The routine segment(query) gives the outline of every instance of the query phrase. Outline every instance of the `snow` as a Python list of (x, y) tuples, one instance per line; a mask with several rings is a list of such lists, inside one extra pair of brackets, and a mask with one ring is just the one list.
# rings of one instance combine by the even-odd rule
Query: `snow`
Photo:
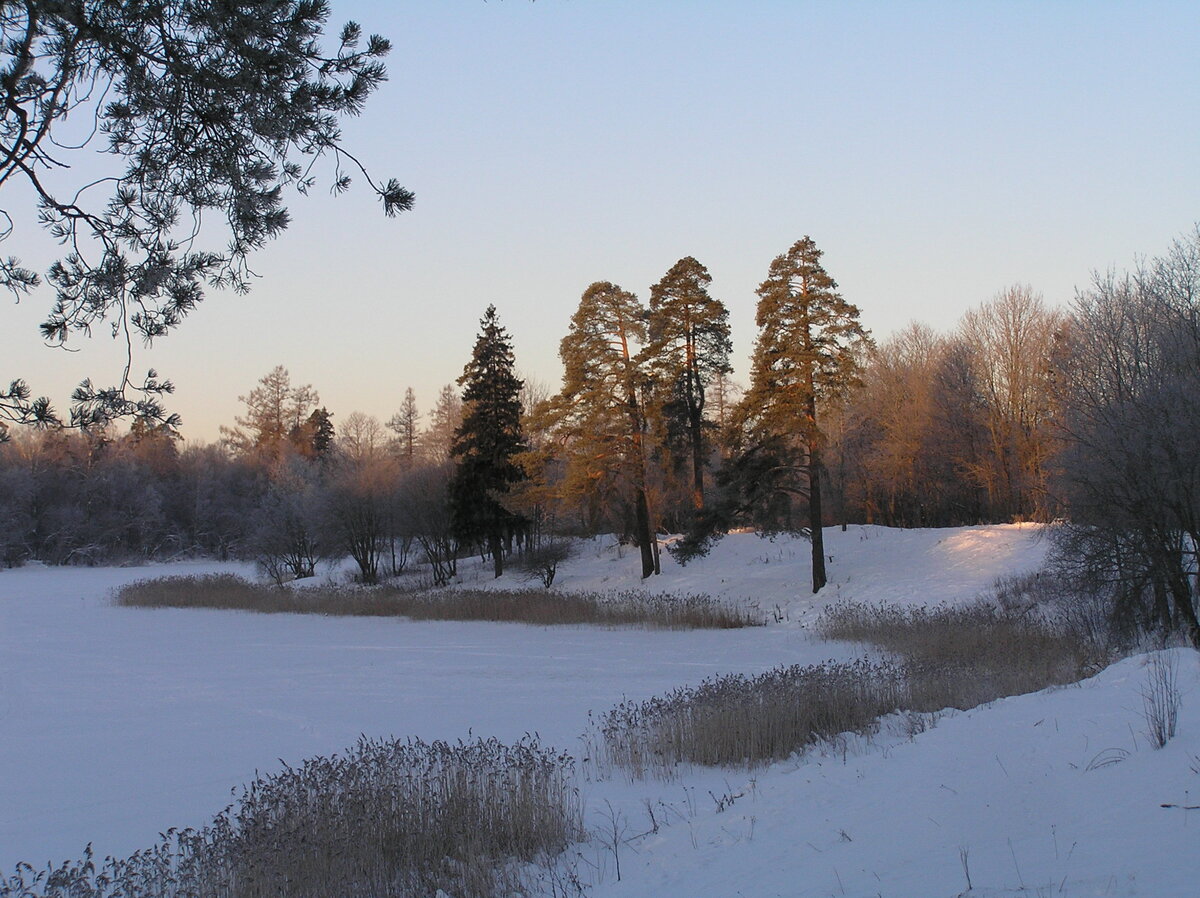
[[(773, 620), (777, 617), (798, 626), (812, 621), (827, 604), (843, 600), (900, 605), (954, 604), (972, 600), (991, 587), (999, 576), (1037, 570), (1042, 564), (1047, 546), (1039, 525), (1015, 524), (965, 528), (900, 530), (872, 525), (825, 529), (824, 538), (830, 584), (815, 598), (811, 593), (811, 546), (806, 540), (788, 536), (763, 538), (751, 533), (734, 533), (719, 541), (708, 555), (680, 567), (665, 550), (661, 554), (662, 575), (642, 581), (635, 549), (620, 549), (611, 537), (594, 539), (567, 565), (562, 566), (554, 587), (567, 590), (641, 589), (650, 592), (703, 593), (757, 607)], [(495, 582), (486, 569), (477, 568), (462, 578), (472, 587), (512, 587), (509, 576)]]
[(707, 797), (706, 813), (635, 842), (622, 860), (623, 881), (610, 879), (594, 896), (710, 895), (715, 896), (955, 896), (968, 889), (959, 850), (966, 852), (974, 896), (1030, 895), (1194, 896), (1200, 867), (1200, 811), (1161, 806), (1200, 804), (1200, 702), (1196, 693), (1200, 664), (1191, 650), (1175, 650), (1186, 697), (1178, 735), (1161, 751), (1152, 750), (1144, 737), (1140, 690), (1145, 680), (1144, 657), (1127, 659), (1080, 686), (999, 701), (988, 707), (941, 719), (935, 727), (909, 740), (895, 737), (852, 746), (845, 756), (835, 750), (756, 774), (752, 790), (745, 775), (730, 781), (743, 796), (720, 815)]
[[(248, 568), (198, 563), (119, 569), (58, 569), (36, 566), (0, 573), (0, 869), (78, 856), (90, 840), (99, 856), (146, 847), (166, 827), (204, 824), (255, 771), (350, 746), (360, 733), (454, 739), (473, 733), (511, 740), (534, 730), (549, 744), (577, 751), (589, 710), (602, 713), (624, 697), (641, 699), (722, 671), (758, 672), (778, 664), (851, 657), (862, 648), (816, 641), (803, 628), (831, 600), (931, 604), (970, 601), (999, 576), (1037, 568), (1045, 552), (1037, 527), (1008, 526), (904, 531), (868, 526), (826, 531), (831, 583), (817, 598), (808, 594), (808, 543), (736, 533), (683, 569), (663, 554), (663, 576), (641, 584), (636, 554), (597, 539), (561, 570), (556, 588), (707, 592), (766, 611), (770, 626), (732, 631), (679, 632), (269, 615), (230, 612), (124, 609), (109, 603), (113, 587), (144, 576)], [(675, 782), (581, 781), (591, 827), (618, 826), (622, 879), (616, 880), (614, 851), (600, 836), (572, 853), (594, 896), (954, 896), (968, 888), (960, 852), (965, 852), (975, 895), (1193, 895), (1200, 870), (1200, 812), (1160, 805), (1200, 805), (1200, 664), (1194, 651), (1174, 650), (1184, 695), (1178, 735), (1162, 751), (1149, 748), (1141, 710), (1146, 656), (1127, 659), (1079, 686), (1004, 700), (967, 713), (943, 716), (935, 726), (910, 738), (899, 721), (871, 740), (853, 739), (760, 771), (687, 771)], [(483, 567), (466, 565), (461, 579), (468, 585), (494, 586)], [(647, 806), (662, 826), (652, 833)]]

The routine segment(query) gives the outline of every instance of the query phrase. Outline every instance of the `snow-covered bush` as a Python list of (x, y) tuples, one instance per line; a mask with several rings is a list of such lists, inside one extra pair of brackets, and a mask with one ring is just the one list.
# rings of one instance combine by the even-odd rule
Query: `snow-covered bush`
[(1150, 656), (1147, 667), (1147, 679), (1142, 688), (1143, 708), (1147, 737), (1154, 748), (1161, 749), (1175, 736), (1181, 700), (1181, 695), (1178, 683), (1178, 670), (1175, 655), (1170, 652), (1159, 652)]

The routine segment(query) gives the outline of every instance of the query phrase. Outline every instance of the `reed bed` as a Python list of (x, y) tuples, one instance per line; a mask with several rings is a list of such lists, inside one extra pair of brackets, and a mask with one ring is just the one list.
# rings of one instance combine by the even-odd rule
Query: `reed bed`
[(898, 657), (909, 685), (909, 709), (932, 712), (946, 708), (968, 709), (999, 698), (1037, 691), (1052, 686), (1074, 683), (1100, 670), (1109, 657), (1086, 633), (1028, 610), (1006, 611), (985, 600), (965, 606), (927, 608), (843, 603), (830, 607), (817, 622), (817, 630), (824, 638), (869, 642)]
[(1076, 682), (1100, 669), (1109, 658), (1086, 631), (1023, 610), (1016, 613), (983, 602), (963, 607), (911, 608), (844, 603), (828, 609), (816, 626), (824, 638), (870, 642), (890, 653), (886, 660), (776, 668), (758, 676), (724, 675), (644, 701), (623, 702), (594, 721), (588, 732), (590, 758), (602, 776), (615, 766), (638, 778), (648, 775), (670, 778), (679, 764), (756, 766), (780, 760), (844, 733), (871, 734), (882, 716), (898, 711), (912, 712), (910, 722), (919, 729), (925, 716), (951, 708), (967, 709), (999, 698)]
[(442, 891), (457, 898), (494, 898), (527, 892), (538, 876), (568, 844), (584, 837), (581, 803), (575, 786), (574, 761), (529, 737), (512, 746), (491, 739), (457, 743), (362, 739), (346, 754), (311, 759), (248, 784), (235, 802), (203, 829), (168, 830), (156, 845), (131, 856), (95, 864), (89, 848), (82, 860), (38, 870), (24, 864), (0, 884), (0, 898), (251, 898), (427, 898)]
[(846, 732), (870, 732), (879, 718), (903, 704), (905, 682), (897, 665), (862, 659), (853, 662), (776, 668), (756, 676), (723, 675), (640, 702), (626, 701), (601, 716), (594, 726), (591, 753), (598, 770), (604, 772), (613, 767), (623, 768), (636, 778), (652, 775), (669, 779), (680, 764), (755, 766), (781, 760), (812, 744)]
[(762, 624), (763, 620), (740, 608), (705, 595), (644, 594), (638, 591), (558, 593), (534, 588), (514, 590), (449, 589), (443, 590), (421, 590), (393, 587), (318, 587), (295, 589), (254, 583), (230, 574), (167, 577), (137, 581), (120, 589), (116, 601), (121, 606), (149, 608), (206, 608), (271, 613), (299, 613), (338, 616), (405, 617), (416, 620), (515, 622), (547, 626), (558, 625), (636, 626), (669, 629), (731, 629)]

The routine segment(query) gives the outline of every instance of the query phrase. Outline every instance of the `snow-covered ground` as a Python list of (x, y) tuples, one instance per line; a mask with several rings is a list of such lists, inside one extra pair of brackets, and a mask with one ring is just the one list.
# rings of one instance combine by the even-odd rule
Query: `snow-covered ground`
[[(603, 712), (624, 697), (643, 698), (716, 673), (851, 656), (859, 648), (815, 642), (800, 625), (836, 598), (921, 604), (971, 600), (999, 575), (1036, 568), (1045, 552), (1036, 528), (1000, 527), (913, 531), (856, 527), (826, 531), (831, 583), (816, 601), (808, 592), (808, 544), (732, 534), (706, 558), (680, 569), (664, 555), (664, 574), (639, 585), (636, 555), (597, 540), (559, 572), (562, 589), (636, 588), (705, 592), (756, 604), (773, 620), (769, 627), (723, 632), (615, 630), (116, 608), (108, 602), (112, 587), (138, 577), (231, 568), (208, 563), (134, 569), (51, 569), (34, 566), (0, 573), (0, 869), (78, 856), (89, 840), (100, 856), (148, 846), (165, 827), (204, 824), (255, 771), (346, 748), (361, 734), (456, 738), (472, 732), (510, 740), (536, 730), (546, 743), (575, 750), (589, 711)], [(1163, 751), (1152, 751), (1141, 733), (1145, 658), (1128, 659), (1081, 686), (1013, 699), (949, 718), (914, 738), (898, 733), (754, 772), (695, 771), (672, 783), (583, 782), (591, 825), (618, 829), (622, 880), (616, 882), (614, 851), (600, 839), (578, 850), (578, 868), (596, 896), (957, 895), (967, 888), (962, 853), (976, 894), (1194, 896), (1200, 876), (1200, 812), (1160, 805), (1200, 806), (1200, 670), (1195, 653), (1176, 651), (1184, 695), (1179, 734)], [(462, 579), (473, 586), (492, 583), (484, 570), (465, 565)], [(664, 825), (651, 834), (647, 804)], [(741, 795), (719, 814), (717, 798)]]
[[(877, 526), (826, 528), (824, 537), (829, 583), (817, 598), (811, 594), (811, 546), (806, 540), (785, 536), (768, 539), (749, 533), (733, 533), (716, 544), (709, 555), (680, 567), (665, 550), (661, 554), (662, 575), (642, 581), (636, 549), (618, 547), (612, 537), (598, 538), (584, 545), (577, 555), (561, 567), (554, 586), (565, 590), (613, 590), (638, 589), (650, 592), (703, 593), (761, 608), (769, 620), (795, 624), (810, 623), (827, 604), (842, 600), (899, 605), (931, 605), (968, 602), (990, 588), (998, 577), (1035, 570), (1042, 565), (1047, 545), (1039, 525), (1026, 524), (961, 528), (901, 530)], [(472, 587), (511, 588), (515, 582), (510, 575), (493, 581), (490, 568), (477, 565), (461, 573), (460, 581)]]

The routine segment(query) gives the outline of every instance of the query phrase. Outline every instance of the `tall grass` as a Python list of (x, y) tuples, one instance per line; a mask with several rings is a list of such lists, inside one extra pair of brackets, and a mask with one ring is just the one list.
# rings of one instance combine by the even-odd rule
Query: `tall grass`
[(592, 729), (590, 755), (597, 769), (605, 774), (612, 766), (623, 768), (637, 779), (649, 774), (668, 779), (680, 764), (723, 765), (757, 765), (786, 758), (807, 745), (848, 731), (865, 732), (873, 728), (878, 717), (895, 709), (903, 700), (905, 682), (895, 664), (862, 661), (776, 668), (754, 677), (737, 674), (720, 676), (640, 702), (626, 701), (601, 716)]
[(153, 848), (95, 866), (89, 849), (83, 860), (39, 871), (25, 864), (0, 885), (1, 898), (295, 898), (392, 898), (426, 898), (441, 890), (458, 898), (492, 898), (527, 892), (537, 872), (528, 865), (547, 861), (584, 834), (572, 758), (547, 749), (529, 737), (514, 746), (490, 740), (457, 743), (363, 739), (343, 756), (319, 757), (250, 783), (235, 802), (202, 830), (169, 830)]
[(898, 657), (909, 685), (911, 710), (933, 711), (945, 708), (967, 709), (999, 698), (1075, 682), (1099, 670), (1107, 659), (1103, 651), (1087, 635), (1030, 611), (1009, 612), (983, 601), (969, 605), (931, 608), (842, 603), (825, 610), (815, 627), (824, 638), (872, 643)]
[(757, 765), (779, 760), (842, 733), (868, 734), (876, 728), (879, 717), (898, 710), (925, 714), (950, 708), (967, 709), (1002, 697), (1074, 682), (1098, 670), (1108, 658), (1088, 634), (1025, 610), (1009, 612), (984, 602), (964, 607), (911, 608), (845, 603), (829, 608), (818, 621), (817, 631), (826, 638), (874, 643), (892, 656), (879, 662), (780, 667), (757, 676), (726, 675), (639, 702), (625, 702), (599, 717), (590, 730), (590, 755), (601, 773), (616, 765), (632, 775), (670, 777), (678, 764)]
[(391, 616), (425, 620), (517, 622), (541, 625), (565, 625), (636, 626), (676, 629), (728, 629), (762, 624), (747, 612), (706, 595), (677, 596), (630, 591), (615, 593), (554, 593), (540, 589), (502, 590), (416, 590), (391, 587), (364, 588), (322, 587), (291, 589), (253, 583), (228, 573), (197, 576), (179, 576), (137, 581), (123, 587), (117, 594), (117, 604), (130, 607), (157, 608), (205, 608), (274, 613), (300, 613), (339, 616)]

